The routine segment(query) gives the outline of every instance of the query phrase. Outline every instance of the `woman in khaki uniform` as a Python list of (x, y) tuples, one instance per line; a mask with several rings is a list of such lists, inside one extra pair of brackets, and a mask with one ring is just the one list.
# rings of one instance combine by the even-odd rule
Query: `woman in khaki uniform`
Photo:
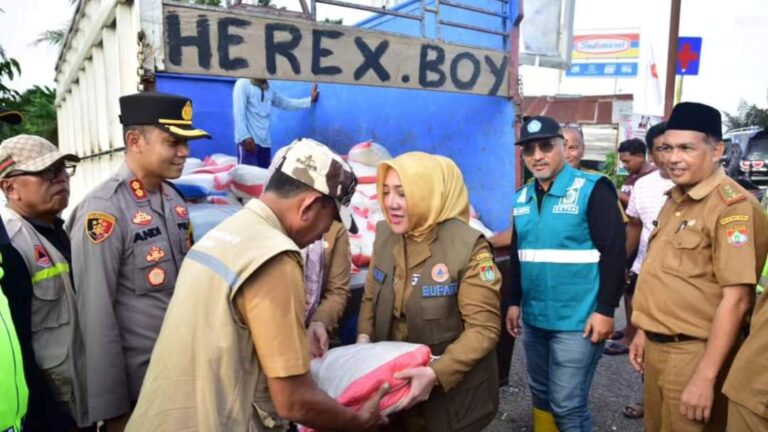
[(467, 190), (460, 171), (453, 161), (447, 158), (414, 151), (381, 163), (378, 170), (377, 193), (387, 221), (379, 222), (361, 308), (358, 329), (358, 343), (373, 341), (404, 341), (429, 345), (434, 358), (429, 366), (402, 371), (395, 377), (410, 380), (410, 391), (398, 408), (400, 412), (392, 416), (387, 430), (408, 431), (480, 431), (493, 419), (498, 408), (497, 371), (494, 348), (500, 335), (500, 297), (501, 277), (494, 263), (491, 247), (480, 233), (469, 227), (469, 204)]

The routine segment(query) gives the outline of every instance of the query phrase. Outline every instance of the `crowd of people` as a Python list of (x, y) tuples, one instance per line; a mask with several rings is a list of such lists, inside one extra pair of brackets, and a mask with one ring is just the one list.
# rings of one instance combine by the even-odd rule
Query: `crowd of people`
[[(4, 334), (0, 341), (0, 431), (288, 430), (300, 425), (316, 430), (481, 431), (498, 413), (500, 380), (496, 349), (503, 331), (523, 340), (535, 431), (591, 431), (590, 386), (601, 355), (626, 355), (645, 380), (642, 401), (628, 406), (625, 415), (644, 418), (646, 431), (768, 431), (768, 345), (768, 314), (764, 295), (756, 296), (768, 249), (768, 218), (754, 197), (725, 175), (718, 162), (723, 150), (720, 112), (704, 104), (678, 103), (667, 122), (651, 127), (645, 139), (623, 141), (617, 151), (630, 175), (618, 190), (606, 175), (580, 168), (585, 146), (581, 130), (545, 116), (526, 118), (517, 144), (533, 179), (510, 197), (512, 226), (489, 240), (469, 226), (470, 201), (461, 170), (451, 158), (410, 151), (378, 164), (377, 197), (386, 219), (378, 224), (357, 325), (357, 344), (397, 341), (427, 345), (433, 356), (428, 365), (401, 370), (393, 376), (410, 389), (393, 409), (381, 413), (379, 402), (392, 389), (384, 383), (357, 407), (344, 406), (321, 390), (311, 374), (311, 360), (325, 355), (349, 299), (349, 234), (357, 231), (348, 206), (358, 181), (349, 164), (325, 145), (311, 139), (299, 138), (272, 157), (267, 133), (269, 107), (302, 108), (318, 100), (315, 86), (308, 100), (291, 102), (271, 93), (268, 83), (240, 80), (234, 92), (235, 113), (264, 123), (235, 133), (241, 157), (270, 168), (264, 193), (195, 241), (186, 202), (170, 180), (180, 177), (189, 151), (188, 140), (211, 137), (194, 126), (191, 99), (151, 91), (119, 98), (126, 152), (123, 165), (75, 206), (67, 223), (59, 217), (69, 203), (69, 180), (80, 160), (39, 137), (19, 134), (0, 143), (0, 186), (9, 203), (2, 210), (0, 324)], [(628, 321), (626, 329), (616, 330), (613, 317), (623, 295)], [(509, 249), (509, 271), (501, 272), (494, 257), (499, 249)], [(0, 110), (0, 121), (19, 122), (20, 114)]]

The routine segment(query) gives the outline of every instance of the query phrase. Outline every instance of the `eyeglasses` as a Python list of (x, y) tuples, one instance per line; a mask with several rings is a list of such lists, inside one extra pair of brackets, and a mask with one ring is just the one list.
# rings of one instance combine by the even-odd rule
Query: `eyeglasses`
[(35, 172), (17, 172), (7, 175), (6, 178), (16, 177), (26, 175), (35, 176), (44, 181), (51, 181), (65, 173), (70, 177), (74, 176), (77, 165), (72, 163), (66, 163), (62, 164), (57, 164), (49, 167), (41, 171)]
[(552, 140), (546, 139), (548, 140), (530, 141), (522, 144), (522, 152), (523, 156), (530, 157), (534, 155), (537, 145), (541, 152), (545, 154), (549, 154), (554, 149), (554, 144)]

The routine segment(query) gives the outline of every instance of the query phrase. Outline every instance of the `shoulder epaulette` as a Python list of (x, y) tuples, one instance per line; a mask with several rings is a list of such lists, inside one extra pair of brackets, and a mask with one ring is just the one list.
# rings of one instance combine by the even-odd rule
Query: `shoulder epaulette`
[(737, 202), (747, 199), (747, 196), (741, 191), (733, 187), (731, 184), (726, 183), (722, 184), (718, 187), (718, 192), (721, 198), (727, 206)]

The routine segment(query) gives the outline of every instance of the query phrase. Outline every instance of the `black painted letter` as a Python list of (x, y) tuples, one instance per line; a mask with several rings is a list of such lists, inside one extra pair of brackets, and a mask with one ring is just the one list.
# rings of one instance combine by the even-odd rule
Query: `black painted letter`
[(389, 46), (389, 40), (384, 40), (379, 43), (373, 51), (362, 38), (358, 36), (354, 40), (357, 47), (363, 57), (363, 61), (360, 66), (356, 69), (353, 76), (356, 81), (360, 80), (367, 72), (369, 70), (373, 70), (381, 82), (386, 82), (390, 80), (390, 75), (381, 63), (381, 58), (387, 50)]
[(341, 31), (333, 30), (322, 30), (316, 29), (313, 30), (312, 53), (312, 59), (311, 70), (313, 75), (337, 75), (341, 73), (342, 69), (336, 66), (321, 66), (321, 62), (322, 58), (330, 56), (334, 54), (332, 50), (326, 48), (322, 48), (322, 38), (339, 39), (344, 35)]
[(242, 44), (244, 40), (242, 36), (235, 34), (229, 34), (230, 26), (241, 28), (245, 28), (250, 26), (250, 22), (239, 18), (228, 17), (219, 19), (217, 24), (218, 32), (218, 46), (217, 46), (220, 68), (227, 71), (240, 69), (248, 67), (248, 61), (243, 57), (230, 58), (229, 47)]
[[(477, 82), (481, 71), (480, 61), (470, 52), (462, 52), (454, 57), (451, 63), (450, 72), (451, 79), (455, 87), (460, 90), (472, 90)], [(464, 60), (470, 62), (472, 66), (472, 72), (470, 78), (466, 81), (461, 81), (458, 73), (460, 62)]]
[[(420, 54), (419, 79), (419, 85), (425, 88), (438, 88), (443, 86), (446, 80), (445, 72), (439, 67), (443, 65), (445, 58), (445, 53), (444, 49), (436, 45), (426, 44), (422, 44)], [(427, 74), (430, 71), (438, 75), (438, 79), (430, 80), (428, 79)], [(428, 59), (430, 51), (435, 52), (435, 59)]]
[(493, 60), (490, 56), (486, 55), (485, 58), (485, 62), (495, 79), (495, 81), (488, 93), (488, 95), (496, 95), (502, 83), (503, 83), (507, 68), (508, 57), (504, 55), (501, 65), (496, 65)]
[(180, 19), (178, 14), (170, 13), (166, 17), (168, 52), (169, 61), (176, 66), (182, 66), (182, 48), (186, 46), (193, 46), (197, 47), (198, 59), (199, 66), (207, 70), (210, 70), (212, 52), (210, 40), (209, 23), (207, 16), (203, 15), (199, 15), (196, 23), (197, 35), (193, 36), (181, 36)]
[[(277, 70), (276, 61), (277, 54), (283, 56), (289, 63), (294, 74), (299, 75), (301, 71), (299, 60), (292, 52), (301, 42), (302, 36), (299, 28), (291, 24), (275, 23), (268, 23), (265, 28), (265, 43), (267, 72), (270, 74), (275, 74)], [(275, 32), (286, 32), (291, 35), (291, 40), (285, 41), (275, 42)]]

